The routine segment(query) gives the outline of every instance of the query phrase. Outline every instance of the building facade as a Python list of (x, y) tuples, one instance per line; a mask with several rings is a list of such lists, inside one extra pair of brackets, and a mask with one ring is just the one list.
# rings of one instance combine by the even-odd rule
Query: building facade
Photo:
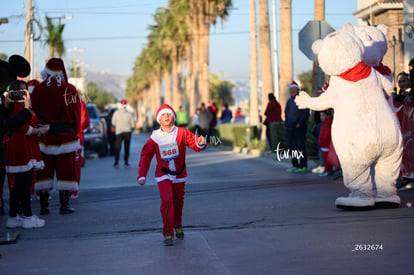
[(388, 50), (383, 60), (383, 64), (391, 68), (395, 76), (402, 71), (408, 72), (408, 62), (414, 56), (412, 51), (414, 42), (414, 25), (412, 29), (412, 34), (408, 33), (409, 29), (408, 24), (413, 24), (413, 8), (414, 0), (358, 0), (358, 10), (353, 14), (358, 20), (358, 25), (369, 25), (373, 26), (381, 24), (384, 24), (388, 26), (387, 40), (388, 40)]

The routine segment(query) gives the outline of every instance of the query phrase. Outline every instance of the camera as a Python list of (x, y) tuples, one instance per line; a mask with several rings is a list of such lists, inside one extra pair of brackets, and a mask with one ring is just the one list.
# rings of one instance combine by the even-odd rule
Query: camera
[(10, 94), (10, 99), (14, 101), (17, 101), (24, 100), (24, 98), (25, 92), (23, 91), (11, 91)]

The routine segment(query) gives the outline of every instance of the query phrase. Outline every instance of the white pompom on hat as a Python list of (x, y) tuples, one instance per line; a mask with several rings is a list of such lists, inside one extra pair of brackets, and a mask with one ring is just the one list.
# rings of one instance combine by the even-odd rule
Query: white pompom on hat
[(171, 114), (175, 122), (176, 118), (176, 114), (174, 110), (170, 105), (166, 104), (162, 104), (158, 110), (156, 114), (156, 120), (159, 124), (159, 120), (162, 115), (166, 113), (167, 113)]
[(296, 89), (300, 90), (299, 85), (298, 86), (297, 82), (293, 81), (292, 82), (289, 87), (289, 89), (293, 88), (297, 88)]

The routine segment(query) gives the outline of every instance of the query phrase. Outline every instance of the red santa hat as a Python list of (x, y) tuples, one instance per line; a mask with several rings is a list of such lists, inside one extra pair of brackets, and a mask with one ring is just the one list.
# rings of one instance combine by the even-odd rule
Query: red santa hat
[(29, 94), (32, 94), (33, 91), (36, 86), (40, 84), (40, 82), (38, 80), (34, 79), (32, 80), (31, 80), (27, 82)]
[(159, 124), (159, 120), (162, 115), (166, 113), (167, 113), (171, 114), (174, 119), (175, 122), (176, 118), (176, 114), (174, 110), (170, 105), (166, 104), (162, 104), (158, 110), (156, 114), (156, 120)]
[(122, 100), (121, 101), (121, 105), (126, 105), (127, 103), (128, 102), (124, 99)]
[(48, 79), (55, 77), (58, 81), (59, 84), (63, 79), (64, 83), (68, 81), (67, 75), (64, 64), (63, 60), (59, 58), (51, 58), (46, 64), (44, 70), (41, 72), (42, 76), (45, 80)]
[(298, 89), (299, 90), (300, 89), (298, 84), (294, 81), (293, 80), (289, 87), (289, 89), (294, 88)]
[(326, 92), (327, 88), (328, 90), (329, 84), (329, 79), (322, 87), (322, 91), (325, 92)]

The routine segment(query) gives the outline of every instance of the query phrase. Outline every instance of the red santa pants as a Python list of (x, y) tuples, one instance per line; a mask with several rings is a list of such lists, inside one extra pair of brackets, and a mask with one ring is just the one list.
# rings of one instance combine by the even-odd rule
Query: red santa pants
[(72, 190), (78, 190), (77, 176), (75, 166), (76, 152), (64, 154), (58, 155), (52, 155), (42, 154), (44, 163), (45, 163), (45, 169), (36, 171), (36, 178), (35, 189), (36, 191), (53, 189), (53, 181), (55, 172), (56, 172), (57, 184), (56, 189), (60, 191), (63, 190), (71, 191)]
[[(78, 182), (78, 188), (79, 188), (81, 176), (81, 169), (85, 164), (85, 160), (83, 156), (82, 155), (82, 149), (79, 149), (76, 153), (75, 169), (77, 184)], [(76, 196), (78, 195), (78, 190), (72, 190), (71, 193)]]
[(325, 152), (324, 150), (323, 155), (325, 165), (325, 169), (324, 172), (332, 172), (332, 165), (329, 161), (328, 154), (329, 156), (329, 151), (327, 151)]
[(184, 202), (185, 187), (185, 183), (173, 183), (169, 180), (165, 180), (158, 183), (161, 201), (161, 205), (160, 209), (164, 225), (163, 232), (164, 236), (169, 231), (173, 237), (174, 235), (174, 226), (178, 226), (182, 224), (182, 213)]

